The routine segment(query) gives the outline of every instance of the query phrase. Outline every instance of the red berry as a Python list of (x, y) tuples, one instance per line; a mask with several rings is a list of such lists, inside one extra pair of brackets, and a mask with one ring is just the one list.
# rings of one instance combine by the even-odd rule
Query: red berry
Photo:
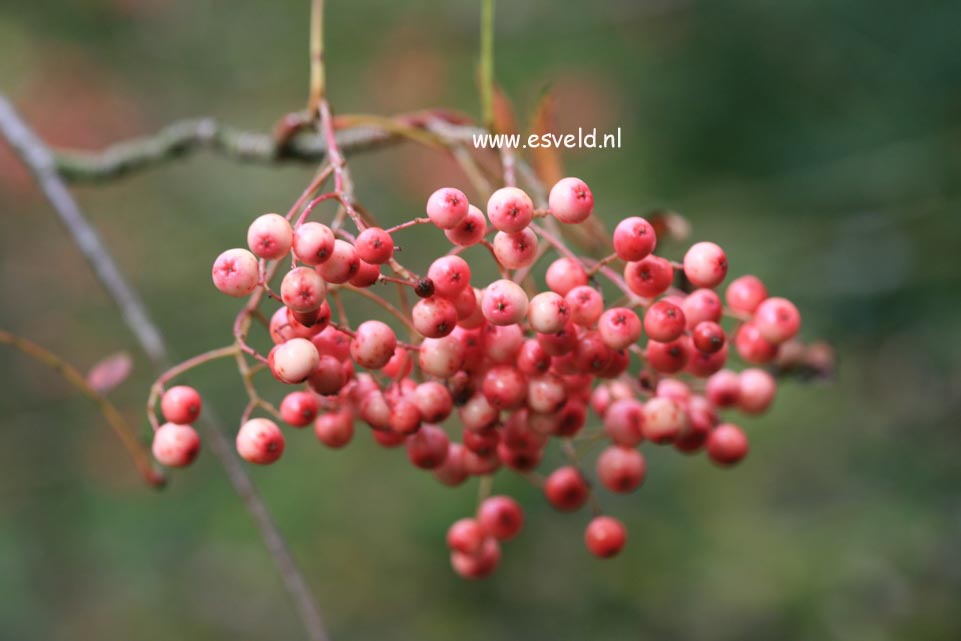
[(588, 549), (592, 554), (600, 558), (609, 558), (618, 554), (625, 544), (627, 536), (626, 529), (620, 521), (612, 517), (606, 516), (598, 516), (591, 521), (585, 530), (585, 542)]
[(247, 250), (238, 248), (228, 250), (220, 254), (215, 261), (212, 270), (212, 279), (217, 289), (223, 293), (235, 297), (242, 297), (251, 294), (259, 283), (259, 268), (257, 258)]
[(495, 236), (492, 244), (495, 257), (500, 265), (509, 269), (519, 269), (530, 266), (534, 262), (537, 251), (537, 237), (531, 229), (526, 228), (514, 233), (498, 232)]
[(487, 228), (486, 216), (476, 207), (470, 204), (468, 214), (458, 223), (453, 227), (445, 230), (445, 235), (451, 243), (461, 246), (471, 246), (476, 244), (482, 240), (486, 234)]
[(202, 401), (198, 392), (192, 387), (182, 385), (169, 388), (161, 397), (161, 411), (165, 419), (169, 422), (184, 425), (192, 424), (200, 414), (202, 406)]
[(682, 335), (686, 326), (686, 320), (683, 312), (680, 307), (664, 300), (660, 300), (649, 307), (644, 316), (644, 330), (651, 339), (660, 342), (671, 342)]
[(417, 432), (407, 438), (407, 451), (409, 460), (416, 466), (422, 469), (435, 469), (442, 465), (447, 457), (449, 449), (449, 440), (445, 432), (440, 427), (432, 425), (423, 425)]
[(394, 243), (390, 234), (381, 228), (377, 227), (368, 227), (358, 234), (354, 243), (357, 254), (360, 259), (369, 263), (377, 265), (385, 263), (393, 256), (394, 248)]
[(548, 268), (545, 277), (546, 283), (551, 290), (563, 296), (564, 296), (572, 289), (578, 286), (587, 285), (588, 279), (585, 269), (579, 262), (567, 257), (563, 257), (554, 261)]
[(261, 216), (254, 220), (248, 228), (247, 241), (252, 253), (261, 258), (269, 260), (279, 259), (287, 255), (290, 250), (293, 239), (293, 233), (289, 223), (284, 217), (274, 213), (269, 213)]
[(318, 417), (314, 424), (314, 431), (318, 440), (325, 445), (332, 448), (342, 448), (352, 440), (354, 432), (354, 422), (352, 413), (343, 409), (339, 411), (327, 413)]
[(663, 258), (651, 255), (640, 261), (627, 263), (624, 270), (624, 278), (627, 285), (636, 295), (646, 298), (653, 298), (661, 294), (668, 289), (673, 281), (673, 268), (670, 262)]
[(754, 275), (745, 275), (734, 280), (727, 287), (725, 296), (728, 304), (733, 310), (748, 313), (754, 313), (760, 303), (767, 298), (768, 294), (763, 282)]
[(734, 465), (747, 455), (749, 448), (748, 440), (740, 428), (731, 424), (721, 424), (716, 427), (707, 439), (707, 452), (712, 461), (722, 466)]
[(603, 485), (613, 492), (626, 493), (637, 489), (644, 480), (646, 469), (644, 458), (639, 451), (625, 446), (614, 445), (603, 450), (597, 460), (597, 472), (598, 478)]
[(498, 542), (492, 538), (486, 538), (480, 551), (474, 555), (468, 555), (458, 552), (451, 552), (451, 563), (455, 572), (463, 578), (472, 580), (483, 578), (491, 574), (500, 562), (501, 554)]
[(731, 370), (722, 370), (712, 375), (707, 381), (706, 386), (706, 395), (712, 404), (718, 407), (723, 408), (731, 407), (737, 405), (739, 401), (740, 391), (741, 385), (739, 375)]
[(721, 319), (723, 310), (720, 298), (712, 289), (699, 289), (690, 293), (680, 304), (681, 308), (685, 315), (688, 329), (692, 329), (702, 322), (707, 321), (719, 323)]
[(766, 340), (775, 344), (780, 344), (792, 338), (798, 333), (801, 321), (799, 312), (793, 303), (786, 299), (774, 297), (765, 300), (755, 309), (753, 322), (757, 327), (759, 333)]
[(519, 504), (512, 498), (503, 495), (489, 497), (482, 502), (478, 509), (477, 519), (486, 533), (498, 540), (508, 540), (517, 535), (523, 526), (524, 514)]
[(457, 443), (450, 443), (447, 456), (444, 462), (438, 467), (433, 470), (434, 475), (437, 480), (443, 484), (452, 487), (462, 484), (468, 477), (468, 473), (465, 462), (465, 451), (462, 445)]
[(566, 466), (554, 470), (547, 478), (544, 485), (544, 492), (547, 499), (556, 509), (563, 511), (575, 511), (585, 504), (590, 494), (590, 489), (583, 476), (578, 469), (572, 466)]
[(618, 257), (625, 261), (640, 261), (652, 253), (656, 246), (656, 237), (655, 230), (649, 222), (640, 217), (629, 217), (618, 223), (613, 234), (613, 247)]
[(426, 207), (426, 212), (432, 223), (441, 229), (452, 229), (468, 215), (468, 198), (459, 190), (450, 187), (438, 189), (429, 197)]
[(591, 190), (583, 180), (573, 177), (569, 177), (559, 180), (551, 189), (548, 201), (550, 212), (558, 221), (568, 224), (574, 224), (581, 223), (589, 217), (593, 209), (594, 200)]
[(513, 187), (504, 187), (494, 192), (489, 199), (487, 206), (487, 215), (492, 225), (498, 230), (511, 233), (518, 232), (528, 226), (533, 217), (533, 203), (528, 195), (520, 189)]
[(236, 442), (237, 452), (248, 462), (264, 465), (275, 462), (283, 453), (285, 445), (284, 437), (279, 427), (272, 420), (261, 418), (255, 418), (248, 421), (242, 425), (237, 435)]
[(163, 465), (170, 467), (184, 467), (192, 463), (196, 458), (200, 449), (200, 439), (196, 432), (190, 425), (170, 423), (165, 423), (158, 428), (153, 436), (152, 451), (154, 458)]
[(492, 282), (484, 291), (481, 307), (484, 316), (491, 324), (501, 326), (519, 323), (527, 314), (529, 302), (526, 294), (520, 286), (512, 281), (504, 279)]
[(382, 322), (374, 320), (370, 320), (362, 323), (358, 326), (350, 343), (350, 356), (361, 367), (374, 370), (384, 367), (391, 359), (397, 346), (397, 340), (394, 332), (389, 326)]
[(712, 321), (702, 321), (692, 330), (692, 340), (695, 348), (702, 352), (709, 353), (714, 353), (720, 350), (724, 347), (726, 339), (723, 329), (720, 325)]
[(455, 328), (457, 324), (457, 310), (453, 302), (448, 299), (436, 296), (420, 300), (416, 303), (411, 311), (411, 320), (416, 330), (426, 338), (439, 338), (450, 334)]
[(748, 322), (743, 324), (739, 327), (735, 336), (734, 343), (740, 356), (749, 363), (760, 364), (770, 362), (777, 355), (778, 346), (763, 337), (756, 323)]
[(739, 383), (738, 406), (743, 412), (750, 414), (760, 414), (767, 410), (773, 400), (777, 390), (777, 384), (773, 376), (764, 370), (753, 368), (749, 368), (742, 371), (739, 376)]
[(427, 275), (432, 281), (437, 295), (449, 298), (454, 298), (470, 285), (471, 272), (468, 263), (458, 256), (445, 256), (436, 260), (430, 265)]
[(642, 332), (642, 324), (636, 313), (630, 309), (622, 307), (616, 307), (608, 310), (602, 314), (598, 322), (598, 332), (601, 338), (608, 347), (615, 350), (625, 349), (639, 340)]
[(348, 282), (355, 276), (360, 268), (360, 260), (353, 245), (341, 239), (335, 239), (333, 249), (327, 260), (317, 268), (325, 280), (330, 283), (341, 284)]
[(699, 242), (692, 246), (685, 255), (683, 263), (685, 274), (690, 282), (697, 287), (713, 288), (720, 284), (724, 279), (727, 273), (728, 265), (725, 253), (718, 245), (710, 242)]
[(468, 555), (475, 555), (480, 552), (486, 538), (486, 534), (476, 519), (470, 518), (463, 518), (454, 522), (447, 531), (446, 540), (448, 548), (453, 551)]
[(325, 225), (315, 222), (306, 222), (295, 230), (293, 238), (293, 252), (299, 261), (307, 265), (314, 266), (320, 265), (326, 262), (332, 257), (335, 247), (335, 237), (331, 229)]
[(672, 399), (659, 397), (655, 397), (645, 402), (644, 411), (643, 431), (645, 438), (657, 443), (666, 443), (675, 439), (683, 430), (687, 426), (688, 418), (682, 404)]
[(327, 292), (326, 284), (322, 277), (313, 269), (305, 267), (297, 267), (288, 272), (283, 279), (280, 291), (284, 304), (289, 308), (297, 312), (309, 312), (319, 309), (323, 303)]
[(603, 417), (604, 434), (617, 444), (632, 447), (637, 445), (643, 440), (644, 410), (644, 404), (633, 398), (615, 400), (607, 409)]
[(530, 301), (528, 308), (528, 320), (531, 327), (535, 332), (550, 333), (560, 331), (570, 319), (571, 311), (564, 297), (554, 292), (549, 291), (537, 294)]

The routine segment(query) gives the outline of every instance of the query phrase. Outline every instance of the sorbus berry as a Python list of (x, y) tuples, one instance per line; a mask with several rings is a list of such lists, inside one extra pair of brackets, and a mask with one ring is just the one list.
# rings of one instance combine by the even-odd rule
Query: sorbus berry
[(552, 358), (535, 339), (529, 339), (524, 341), (520, 351), (517, 356), (517, 365), (521, 372), (529, 376), (535, 376), (545, 373), (550, 369)]
[(319, 355), (317, 349), (311, 341), (301, 338), (294, 338), (273, 348), (270, 353), (268, 359), (271, 371), (277, 379), (284, 383), (293, 384), (304, 382), (316, 369), (319, 364)]
[(299, 261), (307, 265), (314, 266), (321, 265), (330, 259), (334, 252), (335, 246), (335, 237), (331, 229), (326, 225), (315, 222), (305, 222), (294, 231), (292, 248), (294, 254)]
[(688, 418), (682, 404), (670, 398), (654, 397), (644, 404), (643, 434), (647, 439), (656, 443), (668, 443), (678, 436), (688, 423)]
[(564, 298), (571, 311), (571, 320), (582, 327), (593, 327), (604, 311), (604, 299), (599, 291), (586, 285), (579, 285), (567, 292)]
[(613, 245), (616, 255), (624, 261), (639, 261), (645, 258), (653, 252), (656, 246), (656, 235), (654, 229), (648, 221), (640, 217), (629, 217), (618, 223), (613, 234)]
[(220, 254), (214, 262), (212, 270), (212, 278), (216, 288), (223, 293), (235, 297), (242, 297), (251, 294), (259, 283), (259, 269), (257, 258), (250, 252), (244, 249), (237, 248), (228, 250)]
[(777, 384), (773, 376), (764, 370), (753, 368), (748, 368), (739, 373), (739, 384), (738, 407), (744, 412), (750, 414), (760, 414), (767, 410), (774, 398), (777, 390)]
[(590, 488), (579, 470), (571, 465), (555, 469), (545, 480), (544, 489), (545, 496), (552, 506), (561, 511), (575, 511), (584, 505), (590, 495)]
[(429, 267), (427, 276), (433, 281), (436, 295), (450, 298), (454, 298), (470, 284), (471, 272), (469, 266), (466, 261), (458, 256), (444, 256), (434, 261)]
[(548, 203), (551, 214), (560, 222), (568, 224), (577, 224), (582, 222), (590, 216), (593, 210), (594, 200), (591, 190), (583, 180), (575, 177), (566, 177), (557, 182), (551, 189), (549, 194)]
[(738, 374), (730, 370), (722, 370), (709, 377), (706, 384), (706, 395), (710, 402), (716, 406), (722, 408), (731, 407), (737, 405), (739, 401), (741, 383)]
[(515, 366), (505, 365), (498, 365), (489, 369), (484, 377), (482, 386), (483, 394), (492, 406), (499, 409), (514, 409), (521, 406), (525, 401), (527, 393), (527, 382), (525, 377)]
[(457, 189), (447, 187), (436, 190), (429, 198), (426, 207), (426, 212), (428, 217), (434, 225), (441, 229), (448, 230), (458, 225), (468, 214), (468, 200), (465, 194)]
[(483, 578), (491, 574), (496, 568), (500, 561), (501, 556), (500, 547), (497, 541), (492, 538), (485, 539), (480, 551), (474, 555), (468, 555), (455, 551), (451, 552), (451, 563), (454, 570), (462, 578), (474, 580)]
[(428, 338), (422, 341), (418, 355), (418, 363), (422, 370), (428, 375), (443, 379), (449, 378), (463, 366), (465, 346), (455, 337), (450, 335), (446, 337), (435, 339)]
[(712, 461), (722, 466), (734, 465), (747, 455), (749, 448), (748, 440), (740, 428), (731, 424), (720, 424), (712, 431), (707, 440), (707, 452)]
[(453, 302), (448, 299), (436, 296), (419, 300), (413, 307), (411, 313), (411, 320), (416, 330), (426, 338), (439, 338), (450, 334), (454, 329), (457, 323), (457, 310)]
[(362, 288), (367, 288), (379, 281), (381, 274), (379, 265), (358, 259), (358, 267), (356, 273), (350, 278), (348, 282), (355, 287)]
[(504, 187), (494, 192), (489, 199), (487, 206), (487, 215), (492, 225), (498, 230), (511, 233), (518, 232), (528, 226), (533, 217), (533, 203), (528, 195), (520, 189), (513, 187)]
[(184, 467), (192, 463), (196, 458), (200, 449), (200, 439), (196, 432), (190, 425), (169, 422), (160, 426), (153, 435), (152, 452), (155, 459), (163, 465), (170, 467)]
[(524, 514), (519, 504), (513, 499), (507, 496), (500, 495), (490, 497), (484, 500), (478, 508), (477, 519), (486, 534), (498, 540), (504, 541), (512, 538), (518, 534), (524, 524)]
[(630, 309), (622, 307), (615, 307), (604, 312), (598, 321), (598, 332), (601, 338), (608, 347), (615, 350), (624, 349), (636, 342), (641, 337), (642, 329), (642, 324), (636, 313)]
[(618, 399), (610, 404), (603, 416), (603, 426), (605, 435), (617, 444), (629, 447), (635, 447), (643, 440), (644, 410), (644, 404), (634, 398)]
[(282, 419), (287, 423), (295, 427), (304, 427), (313, 422), (317, 415), (319, 409), (319, 405), (316, 397), (311, 393), (303, 391), (297, 391), (287, 394), (282, 401), (279, 409)]
[(656, 302), (647, 309), (644, 318), (644, 331), (652, 340), (663, 342), (673, 341), (682, 335), (686, 326), (686, 319), (680, 307), (664, 300)]
[(397, 339), (395, 333), (389, 326), (382, 322), (374, 320), (370, 320), (362, 323), (358, 326), (350, 343), (350, 354), (352, 359), (363, 368), (375, 370), (384, 367), (391, 359), (397, 346)]
[(726, 343), (722, 349), (714, 353), (708, 353), (692, 349), (686, 366), (685, 371), (693, 376), (702, 378), (707, 377), (717, 372), (723, 368), (727, 361), (728, 353), (728, 347)]
[(536, 257), (537, 247), (537, 237), (529, 227), (514, 233), (510, 233), (501, 231), (496, 234), (492, 244), (495, 257), (502, 266), (509, 269), (519, 269), (530, 266)]
[(239, 455), (248, 462), (263, 465), (272, 463), (279, 459), (283, 453), (285, 446), (284, 437), (279, 427), (273, 421), (263, 418), (255, 418), (248, 421), (241, 426), (236, 438), (236, 445)]
[(368, 227), (358, 234), (354, 244), (358, 257), (362, 260), (372, 264), (379, 265), (385, 263), (393, 256), (394, 248), (394, 243), (390, 234), (381, 228), (377, 227)]
[(652, 298), (658, 296), (668, 289), (673, 281), (673, 268), (670, 262), (663, 258), (651, 255), (640, 261), (627, 263), (624, 269), (624, 280), (630, 290), (639, 296), (646, 298)]
[(424, 425), (415, 433), (407, 438), (407, 452), (409, 460), (416, 466), (422, 469), (435, 469), (443, 464), (448, 454), (449, 448), (449, 441), (445, 432), (439, 427), (432, 425)]
[(436, 479), (443, 484), (452, 487), (457, 486), (465, 482), (469, 475), (465, 465), (465, 451), (462, 445), (455, 443), (450, 443), (447, 457), (442, 465), (432, 470)]
[(589, 551), (594, 555), (600, 558), (609, 558), (618, 554), (625, 545), (627, 536), (626, 529), (620, 521), (612, 517), (606, 516), (597, 516), (590, 522), (585, 531), (585, 543)]
[(687, 365), (691, 356), (691, 351), (687, 337), (682, 337), (676, 340), (665, 343), (651, 340), (646, 344), (645, 357), (650, 366), (660, 373), (673, 374), (682, 371)]
[(286, 274), (282, 282), (280, 291), (284, 304), (295, 312), (309, 312), (319, 309), (326, 296), (327, 288), (323, 278), (313, 269), (305, 267), (296, 267)]
[(453, 409), (453, 399), (448, 389), (443, 385), (435, 381), (426, 381), (415, 388), (413, 399), (421, 413), (422, 417), (429, 423), (438, 423), (446, 419), (451, 413)]
[(720, 298), (712, 289), (697, 289), (689, 294), (680, 304), (681, 308), (685, 315), (688, 329), (692, 329), (702, 322), (709, 321), (717, 323), (721, 320), (723, 310)]
[(613, 445), (604, 449), (597, 459), (597, 473), (599, 481), (607, 488), (613, 492), (624, 493), (630, 492), (638, 488), (643, 481), (646, 471), (646, 465), (643, 457), (639, 451), (625, 446)]
[(468, 214), (458, 223), (453, 227), (444, 231), (445, 235), (450, 242), (457, 245), (465, 247), (475, 245), (483, 239), (487, 231), (487, 225), (486, 218), (481, 210), (470, 204)]
[(502, 279), (493, 282), (485, 289), (481, 305), (484, 316), (491, 324), (501, 326), (519, 323), (527, 313), (529, 301), (525, 292), (519, 285), (510, 280)]
[(288, 221), (283, 217), (274, 213), (269, 213), (258, 217), (251, 224), (248, 229), (247, 240), (251, 252), (260, 258), (271, 260), (279, 259), (287, 255), (290, 250), (293, 239), (293, 232)]
[(709, 353), (714, 353), (720, 350), (724, 347), (726, 339), (723, 329), (720, 325), (712, 321), (702, 321), (692, 330), (692, 341), (695, 348), (702, 352)]
[(542, 292), (533, 297), (530, 301), (528, 308), (528, 320), (531, 327), (535, 332), (550, 333), (559, 331), (566, 325), (570, 318), (570, 309), (565, 298), (554, 292)]
[(576, 287), (588, 284), (588, 279), (586, 271), (578, 261), (568, 257), (562, 257), (552, 262), (546, 272), (545, 279), (548, 286), (551, 290), (563, 296)]
[(326, 261), (318, 267), (319, 272), (328, 283), (340, 284), (347, 283), (356, 275), (360, 268), (360, 260), (353, 245), (341, 239), (335, 239), (333, 249)]
[(172, 387), (165, 392), (161, 399), (161, 411), (165, 419), (169, 422), (184, 425), (192, 424), (199, 416), (202, 408), (202, 400), (198, 392), (192, 387), (180, 385)]
[(447, 531), (446, 540), (448, 548), (454, 551), (469, 555), (475, 555), (480, 551), (487, 536), (477, 520), (473, 518), (463, 518), (454, 522)]
[(354, 424), (352, 412), (342, 410), (323, 414), (317, 418), (314, 424), (314, 431), (318, 440), (326, 446), (337, 449), (345, 446), (352, 440), (354, 432)]
[(754, 313), (760, 303), (767, 298), (768, 294), (766, 288), (760, 279), (752, 275), (745, 275), (734, 280), (728, 285), (725, 295), (728, 304), (733, 310), (748, 313)]
[(684, 272), (690, 282), (697, 287), (713, 288), (720, 284), (724, 279), (727, 273), (728, 265), (725, 253), (717, 244), (709, 242), (700, 242), (693, 245), (686, 253), (683, 260)]
[(772, 344), (780, 344), (792, 338), (798, 333), (801, 321), (799, 312), (793, 303), (786, 299), (775, 297), (767, 299), (760, 303), (754, 313), (753, 323), (757, 326), (758, 331), (763, 338)]
[(741, 324), (735, 335), (734, 343), (740, 356), (749, 363), (760, 364), (770, 362), (777, 354), (778, 346), (763, 337), (757, 325), (752, 322)]

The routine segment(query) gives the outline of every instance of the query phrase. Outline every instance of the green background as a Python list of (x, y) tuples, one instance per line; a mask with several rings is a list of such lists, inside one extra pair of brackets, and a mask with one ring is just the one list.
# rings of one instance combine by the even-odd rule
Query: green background
[[(561, 127), (623, 128), (623, 149), (566, 154), (567, 171), (590, 182), (605, 221), (666, 206), (682, 212), (694, 225), (693, 240), (712, 239), (727, 249), (733, 273), (756, 273), (803, 310), (805, 338), (828, 338), (839, 351), (840, 376), (831, 384), (786, 383), (770, 415), (742, 422), (752, 438), (752, 455), (734, 471), (648, 447), (649, 478), (637, 494), (603, 500), (630, 528), (628, 547), (616, 561), (597, 562), (582, 549), (586, 514), (558, 515), (525, 483), (505, 473), (495, 487), (521, 497), (529, 518), (523, 536), (505, 545), (502, 569), (485, 583), (462, 582), (450, 570), (443, 540), (447, 524), (473, 510), (476, 483), (451, 491), (409, 466), (402, 452), (379, 449), (361, 427), (351, 448), (333, 453), (307, 432), (288, 434), (288, 452), (278, 466), (251, 470), (317, 594), (334, 639), (486, 640), (683, 639), (949, 640), (961, 638), (961, 445), (959, 144), (961, 140), (961, 3), (944, 1), (816, 0), (687, 1), (500, 2), (497, 19), (497, 75), (524, 121), (548, 84), (557, 96)], [(5, 348), (0, 362), (0, 639), (301, 639), (299, 623), (254, 529), (209, 451), (160, 494), (145, 489), (93, 408), (48, 371)], [(208, 115), (262, 132), (306, 99), (307, 1), (91, 0), (8, 2), (0, 3), (0, 85), (48, 141), (92, 149), (186, 116)], [(209, 264), (222, 249), (242, 244), (247, 222), (260, 212), (285, 209), (310, 177), (308, 167), (262, 168), (201, 154), (174, 166), (76, 192), (169, 338), (178, 359), (228, 342), (236, 304), (209, 286)], [(152, 372), (110, 303), (13, 156), (0, 144), (0, 326), (36, 340), (84, 367), (118, 349), (135, 354), (136, 372), (112, 396), (138, 426)], [(441, 105), (478, 113), (474, 86), (479, 8), (475, 2), (328, 1), (329, 97), (340, 112), (394, 112)], [(360, 198), (385, 222), (419, 215), (425, 196), (442, 183), (465, 184), (442, 156), (407, 146), (352, 160)], [(219, 363), (188, 376), (223, 417), (238, 416), (245, 401), (234, 370)]]

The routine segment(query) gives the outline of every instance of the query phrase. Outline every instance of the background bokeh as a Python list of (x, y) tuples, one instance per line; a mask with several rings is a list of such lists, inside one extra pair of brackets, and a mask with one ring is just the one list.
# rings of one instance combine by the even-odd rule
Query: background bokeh
[[(507, 545), (501, 570), (485, 583), (464, 583), (450, 571), (442, 537), (449, 522), (473, 510), (475, 484), (451, 491), (411, 468), (401, 452), (378, 449), (362, 429), (347, 451), (326, 451), (309, 432), (289, 434), (288, 455), (269, 469), (250, 469), (305, 569), (337, 640), (817, 639), (934, 641), (961, 638), (961, 340), (961, 216), (961, 55), (961, 3), (944, 1), (808, 0), (703, 2), (690, 0), (529, 1), (499, 3), (496, 74), (524, 117), (548, 85), (557, 97), (561, 127), (623, 128), (623, 149), (567, 154), (567, 169), (589, 181), (606, 220), (663, 206), (679, 210), (694, 224), (694, 239), (713, 239), (728, 249), (733, 273), (761, 273), (772, 290), (795, 299), (805, 315), (804, 336), (829, 338), (840, 352), (841, 376), (831, 384), (786, 383), (772, 413), (744, 422), (753, 441), (752, 456), (732, 472), (661, 449), (648, 449), (649, 478), (640, 492), (603, 501), (630, 526), (630, 543), (618, 561), (598, 563), (583, 550), (584, 515), (554, 514), (528, 485), (502, 474), (496, 485), (521, 497), (529, 512), (525, 535)], [(115, 439), (92, 408), (48, 371), (5, 348), (0, 359), (0, 638), (62, 640), (301, 639), (299, 624), (250, 522), (209, 452), (160, 494), (143, 488)], [(94, 148), (186, 116), (211, 115), (249, 129), (266, 130), (280, 113), (301, 107), (306, 94), (307, 1), (117, 0), (0, 1), (0, 86), (46, 138), (57, 145)], [(202, 154), (176, 165), (76, 192), (182, 358), (228, 342), (236, 302), (214, 293), (208, 267), (219, 250), (242, 243), (248, 219), (265, 211), (285, 209), (309, 176), (308, 167), (252, 168)], [(151, 371), (112, 306), (13, 156), (0, 144), (0, 326), (38, 341), (84, 367), (121, 348), (136, 355), (136, 371), (113, 396), (139, 428)], [(330, 96), (339, 111), (392, 112), (444, 104), (476, 114), (477, 2), (333, 0), (328, 3)], [(385, 221), (406, 220), (440, 182), (465, 183), (443, 158), (408, 146), (353, 160), (360, 198)], [(240, 414), (244, 396), (231, 366), (217, 363), (188, 377), (224, 417)]]

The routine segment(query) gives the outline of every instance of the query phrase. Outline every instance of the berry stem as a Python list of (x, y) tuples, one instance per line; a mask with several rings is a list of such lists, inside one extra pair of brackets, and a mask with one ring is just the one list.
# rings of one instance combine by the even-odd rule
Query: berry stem
[(308, 108), (308, 113), (311, 119), (315, 121), (319, 114), (319, 105), (325, 94), (325, 74), (323, 28), (323, 12), (324, 5), (323, 0), (312, 0), (311, 4), (309, 49), (310, 55), (310, 84)]

